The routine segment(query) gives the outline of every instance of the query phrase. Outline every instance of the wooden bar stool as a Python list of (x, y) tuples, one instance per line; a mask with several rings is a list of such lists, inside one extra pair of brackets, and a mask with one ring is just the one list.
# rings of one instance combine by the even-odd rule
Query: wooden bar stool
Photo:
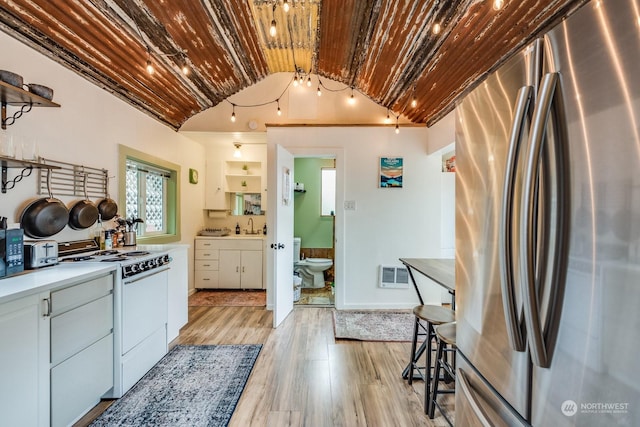
[[(455, 320), (455, 312), (442, 306), (430, 305), (420, 305), (413, 308), (413, 313), (415, 317), (414, 330), (409, 365), (403, 370), (403, 378), (408, 379), (408, 383), (412, 384), (415, 372), (425, 383), (425, 402), (424, 407), (425, 413), (427, 413), (430, 400), (430, 395), (429, 393), (432, 375), (432, 371), (434, 368), (432, 361), (433, 343), (436, 337), (434, 326), (452, 322)], [(426, 350), (426, 363), (423, 367), (419, 365), (420, 358)], [(419, 336), (424, 338), (421, 344), (417, 349)]]
[[(431, 398), (429, 404), (429, 418), (433, 419), (436, 407), (438, 408), (449, 425), (453, 426), (452, 422), (447, 416), (440, 405), (437, 401), (438, 395), (443, 394), (450, 394), (456, 391), (453, 389), (447, 389), (439, 390), (439, 383), (442, 381), (449, 383), (455, 380), (455, 353), (457, 349), (456, 344), (456, 322), (442, 324), (434, 328), (438, 345), (437, 348), (435, 369), (432, 381), (431, 394)], [(441, 378), (441, 371), (444, 372)]]

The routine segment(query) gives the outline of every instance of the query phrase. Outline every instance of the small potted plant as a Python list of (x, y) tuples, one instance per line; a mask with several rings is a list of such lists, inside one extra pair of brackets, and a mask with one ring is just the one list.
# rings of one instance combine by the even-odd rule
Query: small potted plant
[(245, 175), (248, 175), (249, 173), (249, 169), (247, 164), (245, 164), (242, 166), (242, 170), (243, 170)]

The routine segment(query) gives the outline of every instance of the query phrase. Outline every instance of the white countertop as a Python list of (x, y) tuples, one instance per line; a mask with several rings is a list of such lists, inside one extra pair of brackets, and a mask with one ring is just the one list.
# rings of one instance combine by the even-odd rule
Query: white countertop
[(73, 283), (86, 280), (115, 270), (118, 265), (109, 263), (62, 263), (34, 270), (28, 270), (23, 273), (5, 278), (0, 279), (0, 304), (29, 295), (57, 288), (66, 286)]
[(263, 240), (266, 236), (263, 234), (231, 234), (227, 236), (197, 236), (194, 238), (199, 239), (253, 239)]

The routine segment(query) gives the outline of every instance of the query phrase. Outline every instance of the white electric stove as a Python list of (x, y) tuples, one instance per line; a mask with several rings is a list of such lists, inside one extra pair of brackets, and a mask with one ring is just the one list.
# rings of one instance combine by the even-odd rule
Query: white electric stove
[(105, 262), (118, 264), (114, 287), (114, 388), (103, 397), (108, 398), (119, 398), (128, 390), (154, 365), (167, 353), (167, 315), (168, 305), (167, 294), (169, 266), (171, 259), (166, 251), (140, 251), (133, 248), (121, 248), (101, 251), (94, 240), (83, 240), (58, 243), (59, 262)]

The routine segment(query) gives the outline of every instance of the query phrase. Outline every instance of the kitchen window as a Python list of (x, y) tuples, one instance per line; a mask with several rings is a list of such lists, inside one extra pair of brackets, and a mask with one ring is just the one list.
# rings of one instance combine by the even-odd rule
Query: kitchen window
[(180, 166), (176, 165), (124, 146), (120, 146), (120, 207), (120, 214), (127, 218), (141, 218), (144, 222), (137, 227), (138, 243), (164, 243), (180, 240), (178, 222), (179, 214), (178, 191), (178, 179)]

